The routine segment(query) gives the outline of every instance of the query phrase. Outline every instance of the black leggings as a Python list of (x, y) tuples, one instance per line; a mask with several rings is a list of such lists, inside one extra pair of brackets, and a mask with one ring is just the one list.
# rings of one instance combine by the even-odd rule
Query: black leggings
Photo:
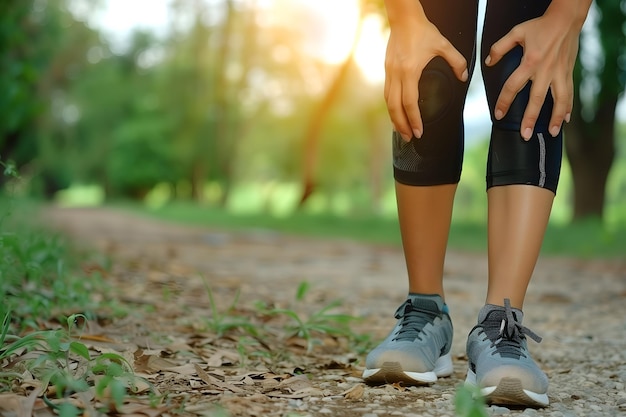
[[(414, 138), (407, 144), (396, 131), (393, 136), (393, 154), (394, 176), (399, 183), (420, 186), (458, 183), (461, 173), (464, 142), (463, 110), (469, 82), (460, 82), (442, 57), (436, 57), (426, 67), (419, 81), (420, 100), (419, 105), (424, 125), (424, 133), (421, 139)], [(493, 116), (495, 104), (505, 81), (519, 65), (523, 50), (518, 45), (492, 67), (481, 66), (492, 122), (492, 128), (486, 175), (487, 187), (515, 184), (530, 184), (556, 192), (560, 172), (562, 153), (562, 133), (553, 138), (548, 131), (553, 104), (551, 93), (547, 94), (531, 139), (526, 142), (520, 135), (521, 121), (529, 98), (530, 82), (520, 91), (503, 119), (495, 120)], [(426, 15), (467, 60), (470, 78), (475, 65), (476, 31), (478, 8), (478, 0), (420, 0)], [(481, 46), (481, 63), (486, 58), (492, 45), (519, 23), (542, 16), (551, 0), (488, 0)]]

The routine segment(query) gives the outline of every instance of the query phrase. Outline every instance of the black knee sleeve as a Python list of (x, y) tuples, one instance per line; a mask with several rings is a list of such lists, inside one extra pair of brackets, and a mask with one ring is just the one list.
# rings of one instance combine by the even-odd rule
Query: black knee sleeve
[[(535, 185), (556, 192), (560, 173), (562, 154), (562, 133), (553, 138), (548, 130), (553, 106), (553, 99), (549, 90), (541, 110), (531, 139), (527, 142), (522, 138), (520, 132), (523, 115), (529, 100), (530, 82), (518, 93), (506, 115), (500, 120), (495, 120), (493, 116), (497, 99), (506, 80), (519, 65), (523, 54), (523, 49), (519, 46), (507, 53), (494, 67), (487, 67), (483, 64), (482, 69), (486, 92), (493, 124), (487, 167), (487, 188), (500, 185), (523, 184)], [(503, 36), (514, 26), (520, 23), (543, 15), (551, 0), (519, 0), (515, 2), (508, 2), (488, 0), (481, 55), (483, 63), (489, 52), (490, 46)]]
[(548, 189), (556, 193), (560, 173), (562, 154), (562, 139), (560, 134), (555, 138), (545, 131), (535, 133), (529, 141), (524, 141), (518, 130), (505, 130), (494, 127), (492, 131), (487, 166), (487, 188), (502, 185), (522, 184), (533, 185)]
[[(419, 81), (419, 106), (425, 130), (421, 139), (414, 138), (409, 142), (405, 142), (398, 133), (394, 131), (392, 152), (395, 179), (399, 182), (410, 185), (433, 185), (457, 183), (460, 178), (463, 155), (464, 132), (463, 123), (463, 110), (469, 82), (462, 82), (458, 80), (445, 60), (436, 56), (425, 68)], [(422, 5), (427, 16), (438, 28), (441, 32), (467, 59), (470, 76), (474, 65), (475, 39), (477, 8), (477, 0), (457, 0), (454, 7), (438, 0), (422, 0)]]
[(395, 131), (393, 137), (393, 156), (394, 174), (397, 181), (411, 185), (432, 185), (457, 183), (460, 177), (463, 152), (463, 106), (467, 86), (456, 78), (449, 66), (442, 58), (436, 57), (427, 66), (423, 72), (419, 82), (419, 105), (425, 132), (420, 139), (414, 138), (408, 143)]

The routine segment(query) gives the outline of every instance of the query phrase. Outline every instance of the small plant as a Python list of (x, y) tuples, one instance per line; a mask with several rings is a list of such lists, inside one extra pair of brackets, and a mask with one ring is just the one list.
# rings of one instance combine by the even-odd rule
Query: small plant
[[(0, 362), (11, 358), (11, 367), (20, 366), (26, 369), (41, 382), (41, 394), (45, 402), (61, 415), (79, 415), (84, 412), (66, 398), (72, 395), (85, 393), (93, 389), (96, 397), (105, 405), (103, 411), (115, 411), (122, 406), (128, 394), (137, 391), (138, 384), (147, 385), (144, 381), (133, 374), (131, 366), (123, 356), (112, 353), (104, 353), (92, 358), (89, 348), (80, 341), (80, 337), (74, 337), (76, 323), (87, 321), (84, 315), (78, 314), (67, 317), (67, 327), (63, 329), (32, 332), (23, 337), (7, 335), (9, 318), (5, 316), (1, 334), (2, 348), (0, 352)], [(9, 371), (6, 366), (0, 375), (8, 381), (21, 378), (21, 373)], [(51, 392), (56, 398), (47, 398)]]
[[(85, 263), (83, 255), (79, 258), (59, 235), (43, 229), (33, 224), (33, 218), (37, 218), (36, 207), (32, 204), (11, 197), (7, 199), (0, 199), (0, 317), (8, 317), (8, 311), (12, 312), (11, 328), (18, 334), (26, 328), (39, 329), (42, 321), (65, 316), (67, 311), (87, 311), (101, 307), (101, 303), (95, 306), (90, 294), (106, 291), (106, 285), (103, 280), (84, 279), (84, 276), (76, 275), (75, 271), (79, 270), (79, 262)], [(4, 167), (4, 175), (18, 176), (14, 166), (0, 160), (0, 169)], [(87, 257), (91, 260), (92, 254)], [(103, 263), (99, 260), (94, 262)]]
[[(356, 336), (351, 330), (349, 324), (357, 318), (346, 314), (341, 314), (332, 312), (341, 305), (341, 301), (335, 300), (306, 317), (291, 309), (281, 308), (277, 308), (265, 309), (265, 314), (276, 315), (284, 315), (291, 319), (291, 323), (287, 327), (287, 331), (307, 341), (307, 350), (312, 351), (314, 344), (318, 341), (314, 334), (321, 334), (331, 336), (340, 336), (355, 340)], [(309, 282), (302, 282), (297, 289), (295, 298), (297, 303), (302, 303), (310, 288)], [(264, 309), (264, 305), (259, 308)]]
[(212, 291), (205, 278), (203, 280), (209, 299), (210, 307), (211, 311), (211, 315), (205, 322), (209, 329), (215, 333), (219, 338), (232, 330), (239, 329), (253, 336), (258, 336), (258, 326), (250, 321), (250, 318), (241, 316), (235, 314), (236, 306), (239, 300), (239, 291), (237, 291), (233, 300), (224, 312), (218, 311)]
[(0, 159), (0, 168), (1, 166), (4, 170), (3, 171), (3, 175), (8, 177), (19, 178), (19, 175), (15, 165), (13, 161), (9, 161), (5, 162)]
[(478, 388), (467, 385), (460, 385), (457, 389), (456, 394), (454, 399), (455, 411), (457, 417), (488, 417), (488, 415), (483, 398)]

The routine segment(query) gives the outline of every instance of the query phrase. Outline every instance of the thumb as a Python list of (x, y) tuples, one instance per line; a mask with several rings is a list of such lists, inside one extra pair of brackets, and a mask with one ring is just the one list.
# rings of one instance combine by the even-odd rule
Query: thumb
[(444, 47), (440, 52), (440, 54), (447, 62), (459, 80), (464, 82), (468, 80), (468, 75), (467, 62), (463, 55), (448, 41), (446, 39), (446, 43)]

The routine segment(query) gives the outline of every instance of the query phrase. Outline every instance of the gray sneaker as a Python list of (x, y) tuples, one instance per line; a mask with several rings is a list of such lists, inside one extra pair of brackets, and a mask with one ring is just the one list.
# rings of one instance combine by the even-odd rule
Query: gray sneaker
[(478, 319), (478, 323), (470, 332), (467, 343), (467, 353), (469, 364), (466, 384), (478, 386), (487, 402), (494, 404), (543, 407), (550, 403), (547, 395), (548, 383), (547, 377), (532, 359), (527, 349), (526, 336), (540, 343), (541, 338), (522, 325), (523, 315), (521, 310), (511, 308), (509, 299), (505, 299), (505, 307), (488, 304), (481, 309)]
[(395, 317), (398, 321), (395, 327), (383, 342), (370, 352), (366, 359), (366, 368), (363, 374), (363, 379), (369, 383), (386, 383), (403, 382), (409, 384), (425, 384), (435, 382), (438, 377), (448, 376), (452, 374), (453, 370), (450, 352), (453, 330), (447, 307), (439, 295), (427, 295), (409, 294), (408, 299), (396, 310)]

